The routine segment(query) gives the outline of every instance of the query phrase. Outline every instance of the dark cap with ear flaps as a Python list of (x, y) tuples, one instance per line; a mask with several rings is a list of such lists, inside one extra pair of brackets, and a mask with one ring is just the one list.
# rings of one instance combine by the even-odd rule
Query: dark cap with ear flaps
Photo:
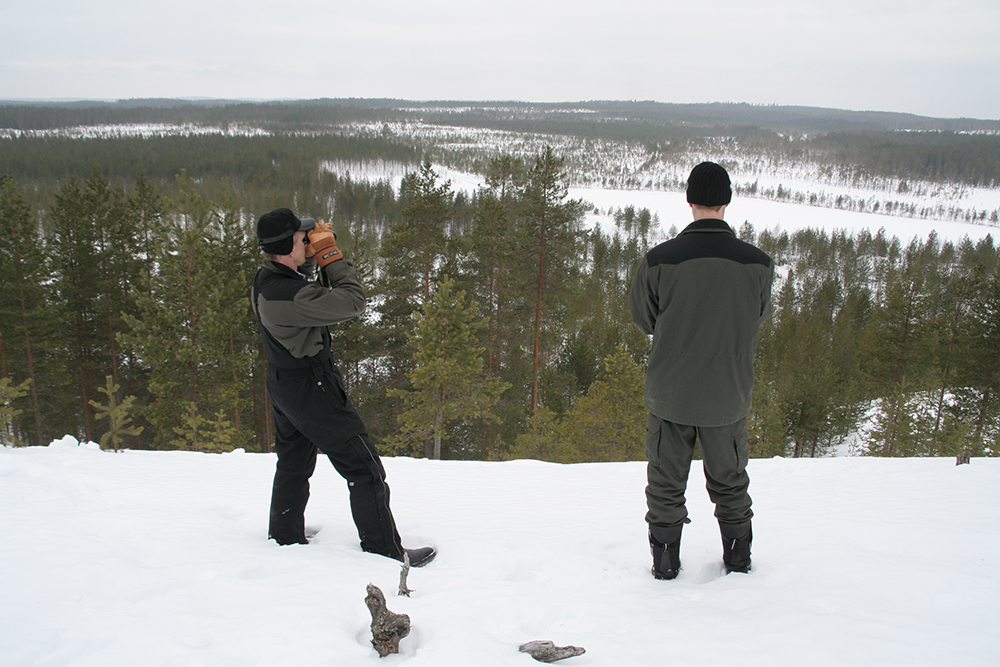
[(257, 234), (259, 246), (263, 252), (278, 255), (290, 254), (293, 247), (293, 237), (296, 231), (308, 231), (314, 228), (315, 220), (311, 218), (298, 219), (289, 208), (279, 208), (264, 214), (258, 219)]

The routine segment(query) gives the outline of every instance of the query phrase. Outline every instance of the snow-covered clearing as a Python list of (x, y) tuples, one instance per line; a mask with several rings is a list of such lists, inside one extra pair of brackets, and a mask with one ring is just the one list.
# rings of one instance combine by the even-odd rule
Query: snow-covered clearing
[[(726, 220), (737, 229), (745, 222), (750, 222), (756, 231), (789, 232), (808, 228), (830, 232), (845, 230), (849, 235), (868, 229), (873, 235), (883, 228), (888, 237), (898, 237), (904, 245), (914, 238), (926, 239), (933, 230), (941, 241), (957, 242), (966, 236), (975, 242), (991, 234), (996, 242), (1000, 239), (1000, 227), (988, 225), (869, 213), (748, 197), (735, 196), (726, 213)], [(685, 193), (657, 190), (617, 190), (592, 187), (569, 187), (568, 198), (583, 200), (594, 208), (585, 217), (584, 224), (589, 228), (599, 225), (606, 234), (614, 231), (613, 212), (633, 205), (636, 210), (647, 209), (658, 219), (663, 234), (674, 227), (679, 231), (691, 221)], [(323, 164), (326, 170), (361, 181), (386, 181), (398, 190), (404, 174), (415, 169), (398, 163), (378, 161), (366, 163), (331, 162)], [(433, 165), (440, 181), (450, 181), (453, 191), (463, 191), (470, 195), (486, 183), (481, 176), (461, 172), (439, 165)], [(1000, 190), (989, 191), (997, 196), (996, 205), (1000, 205)], [(820, 191), (822, 186), (816, 185), (813, 190)]]
[[(348, 510), (346, 486), (327, 462), (317, 468), (306, 522), (323, 528), (309, 546), (279, 547), (265, 539), (273, 454), (128, 451), (112, 454), (67, 438), (44, 448), (0, 448), (0, 666), (61, 665), (77, 667), (419, 665), (454, 667), (538, 664), (516, 647), (535, 638), (585, 647), (586, 653), (561, 665), (928, 666), (991, 666), (1000, 664), (1000, 577), (995, 556), (1000, 550), (1000, 459), (978, 459), (959, 467), (950, 459), (774, 459), (749, 462), (756, 511), (753, 572), (722, 576), (721, 544), (699, 466), (694, 466), (688, 496), (693, 522), (684, 530), (681, 576), (671, 583), (652, 579), (644, 525), (644, 463), (558, 464), (535, 462), (450, 462), (385, 458), (397, 522), (407, 545), (434, 544), (441, 554), (432, 564), (409, 575), (412, 598), (397, 597), (398, 563), (361, 552)], [(370, 645), (369, 614), (363, 600), (368, 582), (383, 588), (391, 610), (411, 615), (413, 631), (401, 644), (401, 655), (380, 659)]]

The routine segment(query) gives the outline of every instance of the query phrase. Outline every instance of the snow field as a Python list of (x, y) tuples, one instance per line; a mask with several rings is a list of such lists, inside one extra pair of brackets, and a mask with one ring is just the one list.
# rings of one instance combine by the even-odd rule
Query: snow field
[[(588, 652), (565, 665), (996, 665), (1000, 656), (1000, 579), (993, 556), (1000, 547), (1000, 460), (980, 459), (961, 467), (949, 459), (890, 459), (750, 460), (755, 512), (754, 570), (748, 575), (723, 575), (720, 539), (698, 462), (693, 465), (688, 495), (692, 523), (684, 529), (681, 575), (673, 583), (653, 580), (645, 536), (644, 463), (552, 464), (534, 461), (458, 462), (386, 458), (394, 512), (406, 546), (435, 545), (440, 553), (432, 565), (410, 571), (411, 598), (397, 597), (399, 563), (361, 552), (348, 509), (346, 486), (329, 464), (319, 461), (306, 524), (323, 527), (309, 546), (279, 547), (265, 539), (273, 455), (129, 451), (114, 455), (66, 438), (46, 448), (0, 449), (0, 522), (5, 538), (0, 546), (0, 664), (96, 666), (169, 665), (535, 665), (517, 646), (534, 638), (581, 646)], [(380, 660), (370, 645), (370, 616), (363, 602), (368, 582), (383, 588), (391, 610), (411, 615), (413, 629), (398, 655)]]

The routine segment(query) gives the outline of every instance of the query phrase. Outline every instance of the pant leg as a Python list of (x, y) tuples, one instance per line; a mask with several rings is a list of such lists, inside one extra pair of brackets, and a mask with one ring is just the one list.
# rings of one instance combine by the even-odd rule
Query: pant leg
[(280, 544), (305, 544), (304, 512), (309, 496), (309, 480), (314, 471), (317, 455), (316, 447), (302, 434), (280, 410), (274, 408), (273, 413), (276, 433), (275, 448), (278, 458), (272, 491), (268, 535)]
[(748, 492), (749, 478), (746, 468), (748, 460), (748, 444), (747, 419), (743, 418), (740, 422), (722, 427), (699, 427), (698, 431), (708, 492), (711, 499), (716, 506), (715, 515), (720, 523), (734, 525), (748, 523), (753, 515), (751, 507), (752, 501)]
[(339, 446), (320, 445), (321, 450), (326, 454), (338, 472), (348, 483), (351, 509), (363, 550), (399, 559), (403, 558), (403, 549), (390, 507), (390, 489), (385, 480), (385, 472), (379, 456), (369, 435), (358, 435)]
[(385, 481), (385, 472), (380, 459), (359, 415), (347, 397), (339, 372), (332, 363), (305, 369), (279, 369), (269, 387), (276, 410), (282, 413), (290, 428), (312, 447), (313, 467), (317, 450), (326, 455), (339, 473), (348, 483), (352, 511), (363, 550), (400, 559), (404, 556), (401, 543), (389, 505), (389, 488)]
[(648, 512), (645, 520), (652, 526), (668, 527), (681, 525), (688, 522), (685, 493), (697, 433), (696, 428), (665, 421), (649, 413), (647, 420), (646, 451), (648, 461), (646, 495)]

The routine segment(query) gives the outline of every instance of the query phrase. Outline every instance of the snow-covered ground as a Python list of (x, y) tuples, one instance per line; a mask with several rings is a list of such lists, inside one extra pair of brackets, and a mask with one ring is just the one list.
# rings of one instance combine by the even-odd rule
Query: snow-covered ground
[[(451, 462), (385, 458), (398, 523), (406, 545), (435, 544), (440, 554), (430, 566), (410, 572), (411, 598), (397, 597), (398, 563), (361, 552), (349, 513), (345, 484), (325, 461), (318, 465), (306, 522), (322, 528), (310, 546), (279, 547), (265, 539), (273, 454), (130, 451), (112, 454), (67, 438), (43, 448), (0, 448), (0, 666), (44, 665), (81, 667), (427, 665), (446, 667), (538, 664), (517, 650), (520, 643), (540, 639), (587, 649), (564, 665), (831, 666), (994, 666), (1000, 663), (1000, 570), (1000, 459), (978, 459), (959, 467), (950, 459), (769, 459), (749, 462), (755, 508), (754, 570), (748, 575), (723, 575), (720, 540), (699, 467), (694, 465), (688, 497), (693, 522), (684, 530), (681, 576), (671, 583), (652, 579), (644, 525), (644, 463), (560, 464), (536, 462)], [(368, 582), (383, 588), (391, 610), (410, 615), (413, 629), (397, 656), (380, 659), (370, 645), (370, 615), (363, 602)]]

